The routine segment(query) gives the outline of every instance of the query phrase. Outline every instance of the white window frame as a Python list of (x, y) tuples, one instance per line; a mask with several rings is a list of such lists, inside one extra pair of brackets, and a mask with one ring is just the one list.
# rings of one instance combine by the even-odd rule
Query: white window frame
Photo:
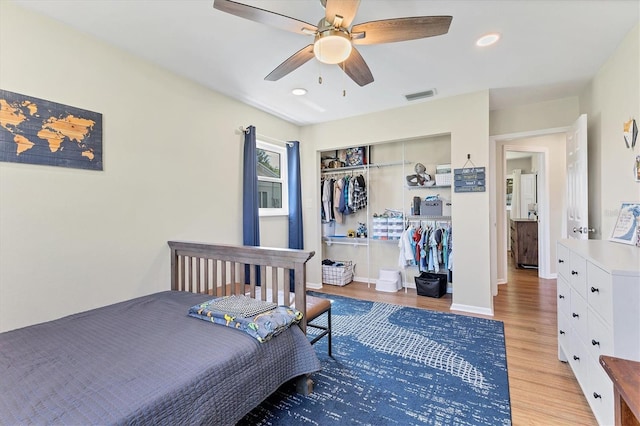
[(281, 183), (282, 191), (282, 208), (259, 208), (259, 217), (274, 216), (288, 216), (289, 212), (288, 199), (288, 164), (287, 151), (284, 146), (266, 142), (260, 140), (256, 140), (256, 148), (259, 149), (275, 152), (279, 154), (281, 159), (280, 170), (281, 171), (280, 178), (273, 178), (258, 176), (258, 181)]

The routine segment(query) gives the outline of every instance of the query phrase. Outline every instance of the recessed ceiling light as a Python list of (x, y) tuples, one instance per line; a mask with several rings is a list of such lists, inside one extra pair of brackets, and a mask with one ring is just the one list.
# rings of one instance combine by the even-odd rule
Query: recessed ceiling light
[(296, 96), (302, 96), (306, 94), (307, 92), (307, 90), (303, 88), (295, 88), (292, 90), (292, 94)]
[(493, 44), (497, 42), (500, 38), (500, 34), (498, 33), (490, 33), (481, 37), (476, 41), (476, 45), (481, 47), (485, 47)]

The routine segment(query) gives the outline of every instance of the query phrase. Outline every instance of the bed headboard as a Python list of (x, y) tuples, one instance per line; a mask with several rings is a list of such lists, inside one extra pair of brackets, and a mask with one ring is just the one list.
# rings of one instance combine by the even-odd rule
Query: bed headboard
[(316, 252), (292, 249), (214, 244), (183, 241), (168, 241), (171, 251), (171, 290), (210, 294), (217, 297), (228, 295), (249, 293), (254, 298), (257, 290), (262, 300), (273, 301), (282, 305), (289, 305), (290, 295), (290, 271), (294, 271), (295, 299), (295, 307), (304, 314), (299, 326), (306, 332), (306, 263)]

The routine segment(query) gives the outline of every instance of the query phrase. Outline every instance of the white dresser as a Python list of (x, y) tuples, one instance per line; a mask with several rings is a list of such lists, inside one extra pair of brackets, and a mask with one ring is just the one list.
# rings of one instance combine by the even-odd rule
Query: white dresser
[(614, 404), (612, 383), (599, 363), (599, 355), (608, 355), (640, 362), (640, 248), (602, 240), (560, 240), (557, 247), (558, 267), (557, 289), (558, 297), (558, 356), (561, 361), (568, 361), (599, 424), (614, 425)]

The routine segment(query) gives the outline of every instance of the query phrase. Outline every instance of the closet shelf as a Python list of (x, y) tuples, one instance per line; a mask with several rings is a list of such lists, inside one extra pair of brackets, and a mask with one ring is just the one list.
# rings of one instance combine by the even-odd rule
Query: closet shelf
[(410, 190), (430, 189), (435, 188), (451, 188), (451, 185), (433, 185), (417, 186), (413, 186), (405, 185), (405, 189)]
[(327, 236), (323, 238), (324, 242), (329, 246), (334, 245), (332, 244), (341, 245), (364, 246), (368, 246), (368, 238), (355, 238), (343, 236)]
[(371, 164), (370, 167), (382, 167), (391, 166), (404, 165), (411, 164), (411, 162), (407, 161), (396, 161), (392, 162), (387, 162)]
[(357, 166), (348, 166), (335, 168), (323, 169), (321, 171), (321, 175), (342, 173), (359, 170), (366, 170), (370, 166), (368, 165), (359, 165)]
[(346, 172), (360, 170), (366, 170), (370, 168), (378, 168), (382, 167), (412, 164), (408, 161), (395, 161), (393, 162), (387, 162), (371, 164), (352, 166), (339, 167), (337, 168), (322, 169), (321, 172), (322, 175), (329, 174), (333, 174)]
[(372, 238), (368, 239), (373, 242), (390, 243), (399, 243), (397, 242), (401, 239), (400, 238), (390, 239), (388, 239)]
[(407, 215), (404, 219), (411, 220), (440, 220), (447, 221), (451, 220), (451, 216), (428, 216), (412, 215)]

